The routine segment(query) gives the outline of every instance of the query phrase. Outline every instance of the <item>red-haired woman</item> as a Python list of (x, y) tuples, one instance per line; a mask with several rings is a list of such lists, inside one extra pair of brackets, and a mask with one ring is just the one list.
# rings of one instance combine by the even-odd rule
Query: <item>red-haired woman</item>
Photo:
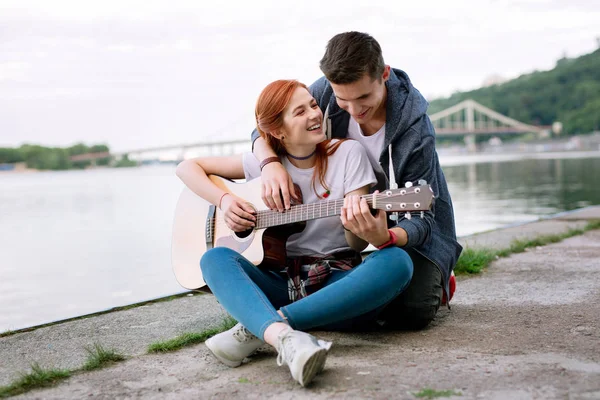
[[(258, 131), (272, 146), (300, 189), (305, 203), (312, 203), (322, 199), (344, 199), (341, 217), (330, 217), (308, 221), (303, 232), (290, 236), (286, 246), (289, 262), (278, 272), (258, 268), (237, 252), (221, 246), (206, 252), (200, 262), (204, 279), (220, 303), (239, 323), (234, 328), (208, 339), (206, 345), (220, 361), (232, 367), (237, 366), (266, 342), (278, 351), (278, 365), (287, 364), (294, 379), (305, 387), (323, 367), (331, 344), (302, 331), (310, 329), (360, 328), (367, 321), (373, 321), (384, 306), (401, 293), (411, 280), (414, 265), (407, 253), (393, 243), (393, 236), (364, 234), (378, 230), (364, 229), (366, 215), (370, 222), (387, 226), (385, 212), (379, 212), (373, 219), (365, 199), (360, 199), (376, 181), (364, 148), (356, 141), (326, 140), (322, 125), (323, 114), (305, 85), (293, 80), (279, 80), (268, 85), (259, 96), (255, 112)], [(254, 210), (240, 198), (219, 188), (206, 177), (209, 173), (233, 179), (260, 177), (261, 165), (251, 152), (236, 156), (201, 158), (183, 161), (177, 168), (177, 174), (190, 189), (222, 210), (227, 224), (234, 231), (244, 231), (255, 226)], [(361, 261), (360, 253), (369, 243), (382, 248)]]

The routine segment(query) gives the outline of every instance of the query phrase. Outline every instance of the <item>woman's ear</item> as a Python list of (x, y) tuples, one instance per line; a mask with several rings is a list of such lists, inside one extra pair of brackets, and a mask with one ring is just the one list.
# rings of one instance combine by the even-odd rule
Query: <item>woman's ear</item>
[(279, 140), (283, 140), (284, 138), (284, 134), (283, 130), (277, 130), (279, 131), (275, 131), (269, 132), (273, 137)]

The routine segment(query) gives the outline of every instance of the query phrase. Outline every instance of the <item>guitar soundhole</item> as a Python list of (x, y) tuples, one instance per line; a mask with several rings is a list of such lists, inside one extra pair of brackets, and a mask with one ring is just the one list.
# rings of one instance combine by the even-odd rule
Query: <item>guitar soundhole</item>
[(244, 239), (251, 235), (253, 231), (253, 229), (249, 229), (249, 230), (238, 232), (234, 232), (234, 235), (241, 239)]

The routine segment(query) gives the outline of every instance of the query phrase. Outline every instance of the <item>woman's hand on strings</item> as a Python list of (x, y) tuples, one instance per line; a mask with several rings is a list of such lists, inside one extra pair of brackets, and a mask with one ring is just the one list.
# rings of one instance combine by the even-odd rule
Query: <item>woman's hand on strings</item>
[(244, 200), (230, 193), (227, 193), (222, 197), (220, 207), (223, 212), (226, 225), (235, 232), (241, 232), (253, 228), (256, 224), (256, 211)]

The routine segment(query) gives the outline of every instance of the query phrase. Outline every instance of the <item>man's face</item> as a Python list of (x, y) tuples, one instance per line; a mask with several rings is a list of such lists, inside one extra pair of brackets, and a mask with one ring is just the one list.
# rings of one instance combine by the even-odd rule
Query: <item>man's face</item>
[(382, 107), (385, 107), (386, 91), (385, 83), (389, 77), (390, 73), (390, 67), (386, 65), (384, 72), (380, 79), (373, 79), (366, 73), (357, 81), (347, 84), (337, 84), (331, 83), (338, 105), (349, 113), (360, 125), (369, 122), (373, 117), (378, 114)]

